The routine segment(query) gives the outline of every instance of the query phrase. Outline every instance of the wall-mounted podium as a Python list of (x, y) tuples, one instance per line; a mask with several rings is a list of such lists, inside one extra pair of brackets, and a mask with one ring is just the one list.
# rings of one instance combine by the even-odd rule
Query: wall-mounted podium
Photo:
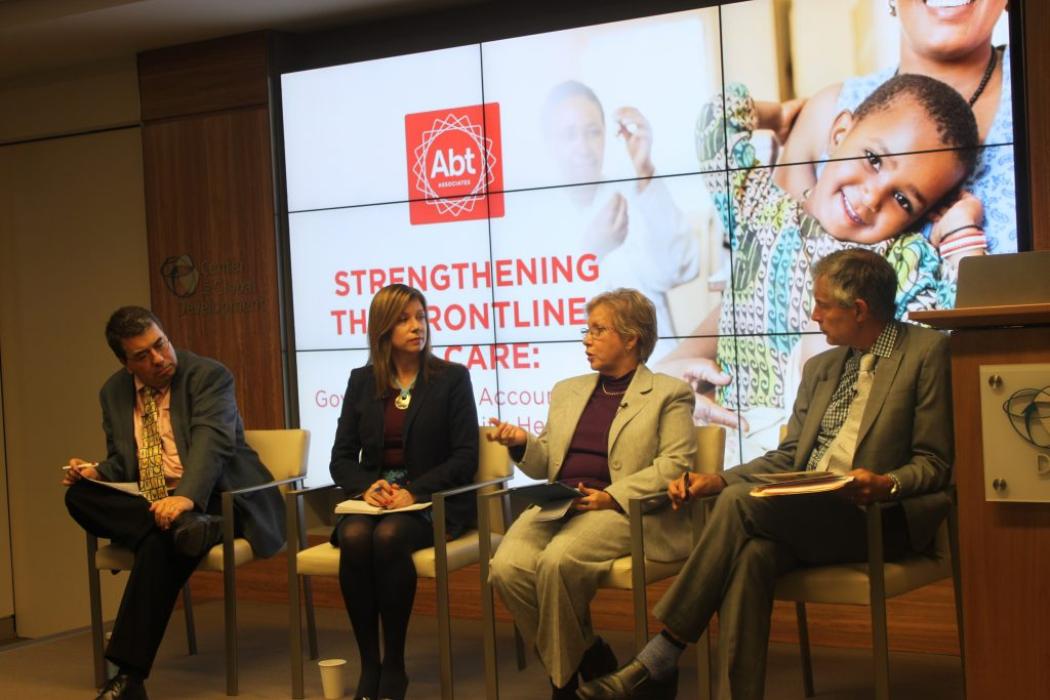
[[(977, 306), (911, 314), (910, 319), (951, 331), (952, 374), (956, 452), (954, 474), (959, 500), (959, 523), (967, 697), (972, 698), (1046, 698), (1050, 688), (1050, 503), (1026, 502), (1028, 493), (1050, 489), (1050, 473), (1041, 475), (1037, 445), (1017, 446), (1025, 433), (1040, 443), (1040, 431), (1046, 427), (1038, 413), (1040, 406), (1012, 406), (1008, 399), (1014, 394), (1027, 396), (1004, 382), (1012, 382), (1030, 392), (1050, 384), (1050, 376), (1042, 383), (1042, 368), (1050, 368), (1050, 300), (1043, 302)], [(985, 454), (985, 422), (995, 423), (989, 428), (995, 440), (1011, 431), (1011, 415), (1025, 427), (1013, 442), (1002, 438), (1011, 448)], [(1013, 288), (1024, 287), (1024, 277), (1013, 279)], [(1011, 476), (1014, 466), (1022, 469), (1024, 478)], [(1043, 279), (1050, 279), (1050, 266), (1042, 268)], [(998, 392), (996, 400), (989, 399), (989, 392)], [(982, 389), (986, 406), (982, 418)], [(1050, 447), (1040, 451), (1050, 455)]]

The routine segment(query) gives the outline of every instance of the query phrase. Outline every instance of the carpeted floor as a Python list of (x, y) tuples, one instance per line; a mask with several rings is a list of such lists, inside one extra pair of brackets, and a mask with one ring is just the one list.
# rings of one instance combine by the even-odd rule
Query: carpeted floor
[[(91, 655), (87, 630), (0, 647), (0, 699), (47, 698), (53, 700), (93, 698)], [(150, 698), (224, 698), (222, 607), (217, 601), (196, 605), (199, 655), (187, 656), (182, 619), (177, 610), (147, 686)], [(290, 667), (287, 643), (287, 609), (279, 605), (243, 602), (240, 608), (241, 636), (241, 696), (247, 698), (290, 698)], [(956, 656), (908, 653), (891, 654), (891, 690), (894, 698), (951, 699), (963, 697), (960, 661)], [(817, 697), (828, 700), (865, 699), (872, 697), (870, 652), (814, 647), (814, 673)], [(408, 657), (411, 680), (408, 697), (420, 699), (440, 698), (437, 664), (436, 620), (417, 614), (411, 624)], [(453, 620), (456, 697), (477, 700), (484, 698), (482, 635), (477, 621)], [(531, 657), (527, 669), (519, 672), (514, 664), (510, 625), (498, 625), (502, 700), (531, 700), (550, 697), (549, 685), (537, 661)], [(766, 698), (803, 698), (797, 646), (775, 643), (770, 647)], [(329, 609), (318, 609), (321, 658), (339, 657), (349, 659), (348, 694), (356, 682), (356, 658), (346, 616)], [(678, 697), (687, 700), (696, 697), (695, 663), (691, 648), (683, 664)], [(306, 698), (321, 698), (320, 676), (315, 662), (306, 662)], [(622, 631), (605, 634), (623, 662), (630, 655), (630, 636)]]

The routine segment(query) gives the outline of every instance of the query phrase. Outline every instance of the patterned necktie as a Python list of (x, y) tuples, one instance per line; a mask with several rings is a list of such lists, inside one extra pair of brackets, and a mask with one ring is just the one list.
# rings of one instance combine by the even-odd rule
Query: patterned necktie
[(855, 385), (855, 395), (850, 405), (845, 419), (834, 439), (830, 444), (818, 463), (816, 469), (845, 474), (851, 470), (861, 421), (871, 388), (874, 375), (875, 354), (865, 353), (860, 359), (858, 375)]
[(162, 446), (158, 418), (159, 412), (156, 399), (160, 392), (150, 387), (143, 387), (141, 391), (143, 399), (142, 430), (142, 439), (138, 449), (139, 473), (139, 489), (143, 496), (151, 503), (165, 497), (167, 493), (166, 483), (163, 469)]

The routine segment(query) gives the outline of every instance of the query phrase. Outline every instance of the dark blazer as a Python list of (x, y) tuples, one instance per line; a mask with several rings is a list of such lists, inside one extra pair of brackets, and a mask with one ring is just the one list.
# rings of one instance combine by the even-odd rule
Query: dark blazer
[[(178, 366), (171, 385), (170, 415), (176, 444), (184, 474), (173, 493), (193, 500), (196, 510), (205, 512), (218, 492), (258, 485), (274, 480), (253, 449), (245, 443), (243, 425), (236, 403), (233, 375), (217, 361), (182, 350), (177, 350)], [(138, 466), (133, 413), (136, 399), (133, 375), (122, 369), (110, 377), (99, 392), (107, 445), (107, 458), (97, 467), (105, 479), (111, 481), (138, 481)], [(238, 524), (258, 557), (270, 556), (280, 549), (285, 539), (284, 511), (278, 490), (274, 488), (234, 497)]]
[[(407, 488), (418, 501), (429, 501), (433, 493), (472, 483), (478, 466), (478, 439), (479, 427), (474, 396), (468, 371), (462, 365), (441, 362), (426, 381), (421, 374), (414, 387), (403, 430), (404, 458), (410, 481)], [(382, 399), (376, 398), (376, 380), (371, 364), (351, 371), (332, 451), (330, 469), (333, 480), (351, 497), (356, 497), (379, 478), (382, 466), (384, 408)], [(476, 494), (465, 494), (448, 500), (446, 521), (449, 533), (454, 536), (473, 526), (476, 519)]]
[[(950, 505), (949, 497), (942, 491), (949, 483), (954, 451), (950, 369), (947, 335), (914, 325), (901, 324), (895, 348), (889, 356), (878, 360), (870, 395), (861, 422), (853, 465), (880, 474), (892, 473), (899, 479), (912, 547), (920, 552), (928, 546)], [(849, 347), (837, 347), (817, 355), (806, 364), (786, 436), (778, 448), (725, 474), (727, 484), (749, 479), (750, 474), (773, 471), (803, 470), (816, 443), (819, 426), (848, 358)]]

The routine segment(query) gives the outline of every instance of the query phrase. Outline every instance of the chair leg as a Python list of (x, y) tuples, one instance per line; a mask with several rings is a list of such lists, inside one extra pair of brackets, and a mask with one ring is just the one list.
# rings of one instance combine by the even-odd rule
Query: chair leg
[(485, 700), (499, 700), (498, 665), (498, 653), (496, 647), (495, 616), (494, 609), (494, 594), (489, 578), (491, 550), (490, 534), (490, 525), (486, 501), (479, 497), (479, 534), (480, 593), (481, 597), (485, 687)]
[(524, 670), (527, 665), (527, 659), (525, 643), (520, 631), (515, 624), (513, 628), (515, 643), (516, 664), (519, 671)]
[(813, 697), (815, 693), (813, 679), (811, 653), (808, 631), (808, 626), (805, 602), (796, 602), (796, 613), (804, 690), (806, 698)]
[(867, 507), (868, 572), (869, 582), (869, 599), (872, 621), (875, 696), (877, 700), (889, 700), (889, 674), (885, 584), (881, 510), (877, 504)]
[(195, 630), (194, 616), (192, 602), (192, 594), (190, 582), (188, 580), (183, 588), (182, 593), (188, 652), (189, 655), (196, 655), (198, 651)]
[(885, 599), (884, 598), (871, 605), (875, 683), (875, 696), (877, 700), (888, 700), (890, 696), (889, 691), (888, 645)]
[(312, 578), (308, 576), (303, 578), (302, 585), (303, 596), (306, 606), (305, 611), (307, 626), (307, 641), (308, 645), (309, 659), (315, 660), (319, 657), (315, 610), (312, 589)]
[(300, 592), (300, 578), (297, 574), (294, 559), (296, 555), (295, 551), (289, 551), (289, 580), (288, 584), (289, 594), (289, 637), (292, 691), (292, 698), (298, 700), (304, 698), (303, 660), (302, 641), (302, 620)]
[(97, 537), (87, 534), (87, 555), (92, 648), (95, 686), (97, 689), (106, 683), (106, 667), (104, 653), (104, 636), (102, 616), (100, 582), (98, 570), (95, 565), (97, 546)]
[(225, 642), (226, 690), (228, 696), (238, 696), (238, 640), (236, 590), (236, 574), (234, 516), (234, 507), (233, 496), (228, 492), (222, 494), (222, 551), (224, 594)]
[(225, 638), (226, 676), (227, 696), (235, 696), (239, 694), (238, 683), (239, 676), (238, 661), (238, 635), (236, 589), (235, 581), (236, 567), (232, 564), (228, 567), (224, 567)]
[(634, 619), (634, 644), (636, 654), (641, 652), (648, 642), (649, 636), (648, 620), (647, 597), (647, 592), (644, 584), (640, 586), (632, 586), (632, 595)]
[(697, 661), (697, 696), (698, 700), (711, 700), (713, 694), (711, 668), (711, 654), (710, 635), (707, 629), (705, 629), (696, 645)]
[(447, 569), (444, 575), (437, 578), (437, 602), (438, 624), (440, 667), (441, 695), (442, 700), (453, 700), (453, 688), (450, 617), (448, 590)]

